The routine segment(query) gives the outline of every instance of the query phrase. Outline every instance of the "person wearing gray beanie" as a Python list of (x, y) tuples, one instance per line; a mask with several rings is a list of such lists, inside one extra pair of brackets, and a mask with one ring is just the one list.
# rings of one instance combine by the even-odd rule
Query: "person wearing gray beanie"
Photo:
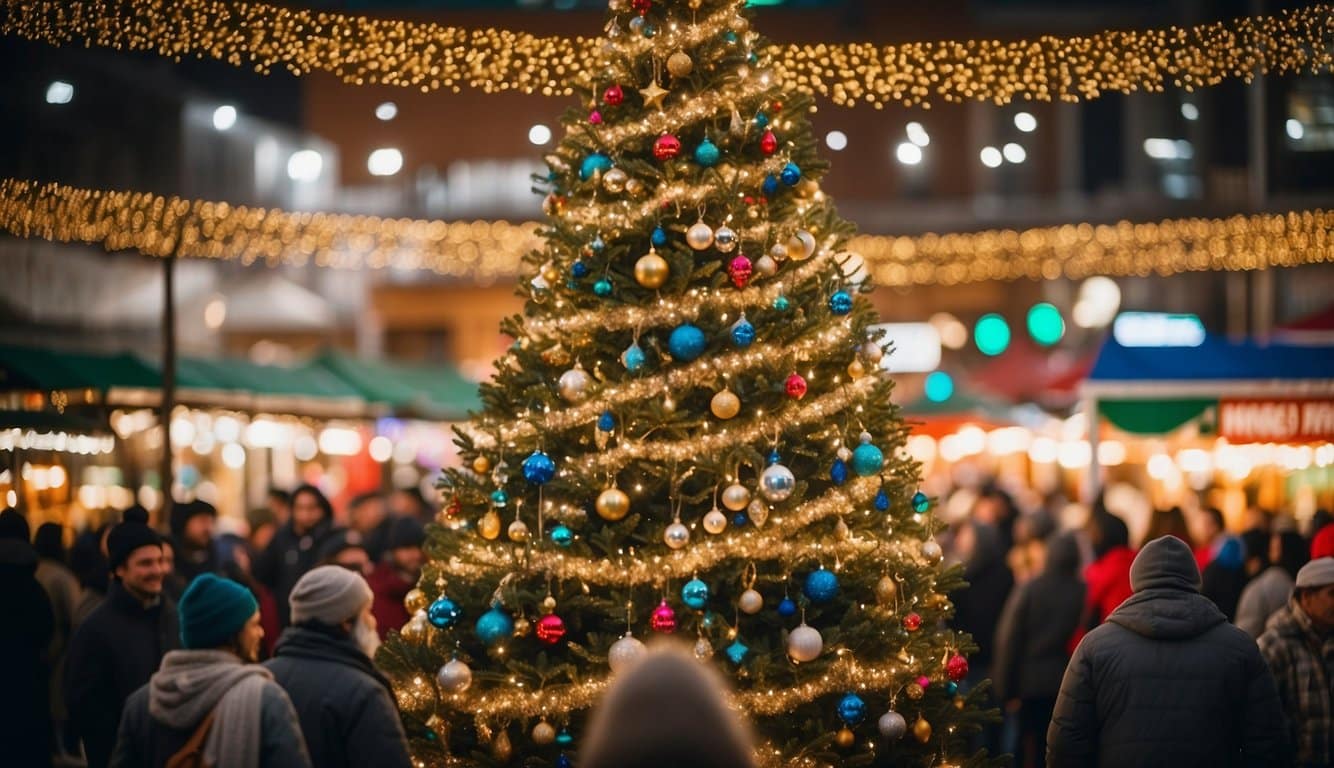
[(315, 768), (369, 765), (408, 768), (411, 764), (405, 735), (389, 682), (379, 673), (372, 661), (379, 643), (372, 607), (372, 590), (360, 574), (337, 565), (315, 567), (297, 581), (290, 595), (291, 626), (282, 633), (273, 657), (265, 664), (293, 701)]
[(1310, 561), (1298, 571), (1293, 592), (1287, 603), (1268, 619), (1265, 631), (1258, 639), (1259, 648), (1277, 681), (1280, 699), (1292, 730), (1291, 736), (1296, 749), (1295, 764), (1302, 767), (1334, 765), (1334, 705), (1330, 693), (1334, 672), (1334, 557), (1322, 557)]

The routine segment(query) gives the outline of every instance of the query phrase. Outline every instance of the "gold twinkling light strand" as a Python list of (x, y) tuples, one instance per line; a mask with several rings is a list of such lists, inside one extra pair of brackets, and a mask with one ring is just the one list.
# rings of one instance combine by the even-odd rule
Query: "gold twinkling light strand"
[[(55, 44), (81, 43), (125, 50), (150, 51), (172, 58), (210, 58), (267, 73), (277, 66), (294, 73), (328, 72), (351, 84), (384, 84), (424, 90), (474, 88), (489, 92), (517, 91), (550, 95), (569, 95), (573, 81), (590, 82), (600, 73), (599, 39), (546, 37), (500, 29), (474, 29), (224, 0), (0, 0), (0, 32)], [(974, 40), (910, 43), (898, 45), (812, 43), (770, 47), (761, 53), (774, 61), (774, 76), (790, 89), (821, 95), (842, 106), (928, 105), (932, 100), (1007, 102), (1018, 99), (1069, 101), (1095, 98), (1106, 92), (1160, 91), (1170, 85), (1191, 89), (1263, 73), (1326, 72), (1334, 65), (1334, 6), (1320, 3), (1270, 16), (1247, 17), (1186, 27), (1131, 31), (1113, 30), (1075, 38), (1048, 36), (1016, 41)]]

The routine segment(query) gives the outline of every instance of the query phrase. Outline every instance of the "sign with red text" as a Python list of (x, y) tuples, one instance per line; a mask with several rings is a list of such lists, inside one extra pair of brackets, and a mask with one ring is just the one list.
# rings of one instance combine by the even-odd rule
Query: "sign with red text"
[(1217, 431), (1218, 435), (1234, 443), (1301, 443), (1334, 441), (1334, 399), (1223, 399), (1219, 402)]

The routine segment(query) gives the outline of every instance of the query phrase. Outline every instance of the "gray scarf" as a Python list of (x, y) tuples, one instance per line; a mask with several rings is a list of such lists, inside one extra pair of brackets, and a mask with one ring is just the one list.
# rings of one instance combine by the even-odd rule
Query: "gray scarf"
[(260, 764), (260, 738), (261, 698), (264, 685), (273, 679), (271, 673), (260, 665), (244, 664), (234, 653), (218, 650), (176, 650), (165, 654), (160, 669), (150, 678), (149, 711), (154, 720), (175, 729), (188, 730), (195, 728), (210, 711), (217, 710), (203, 750), (207, 764), (231, 768), (257, 768)]

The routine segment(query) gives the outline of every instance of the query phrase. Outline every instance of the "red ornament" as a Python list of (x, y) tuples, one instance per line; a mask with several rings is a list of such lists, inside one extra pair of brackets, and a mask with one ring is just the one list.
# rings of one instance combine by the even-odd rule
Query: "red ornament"
[(604, 90), (603, 99), (606, 104), (613, 106), (618, 106), (622, 104), (624, 99), (624, 93), (620, 85), (613, 85)]
[(462, 511), (462, 504), (460, 499), (458, 496), (454, 496), (445, 511), (447, 516), (451, 518), (458, 516)]
[(728, 271), (733, 284), (738, 288), (744, 288), (747, 284), (753, 273), (753, 267), (749, 258), (744, 255), (738, 255), (729, 264)]
[(785, 385), (785, 389), (788, 396), (794, 399), (802, 399), (806, 394), (808, 390), (808, 386), (806, 380), (798, 373), (793, 372), (787, 379)]
[(908, 614), (903, 618), (902, 623), (905, 629), (910, 632), (914, 632), (920, 629), (922, 623), (922, 619), (920, 615), (914, 612)]
[(665, 134), (656, 139), (653, 149), (653, 153), (658, 160), (665, 161), (675, 157), (680, 153), (682, 146), (680, 140), (672, 134)]
[(675, 612), (667, 603), (664, 599), (657, 608), (653, 611), (650, 623), (652, 630), (666, 634), (674, 633), (677, 625)]
[(633, 0), (632, 5), (633, 10), (641, 16), (646, 15), (651, 8), (652, 4), (652, 0)]
[(773, 155), (776, 151), (778, 147), (778, 140), (772, 131), (768, 129), (763, 136), (760, 143), (761, 150), (766, 156)]
[(969, 665), (967, 660), (963, 655), (955, 654), (948, 659), (946, 666), (946, 673), (950, 680), (957, 682), (963, 679), (967, 676), (969, 669)]
[(588, 118), (589, 123), (593, 125), (600, 125), (603, 120), (601, 113), (597, 110), (593, 110), (590, 114)]
[(931, 681), (928, 676), (922, 675), (917, 678), (916, 682), (921, 688), (926, 689), (930, 687)]
[(780, 101), (774, 101), (772, 107), (772, 111), (777, 112), (781, 111), (783, 107), (783, 103)]
[(543, 616), (537, 623), (535, 633), (539, 640), (549, 645), (553, 645), (559, 642), (566, 633), (566, 628), (562, 619), (554, 613)]

